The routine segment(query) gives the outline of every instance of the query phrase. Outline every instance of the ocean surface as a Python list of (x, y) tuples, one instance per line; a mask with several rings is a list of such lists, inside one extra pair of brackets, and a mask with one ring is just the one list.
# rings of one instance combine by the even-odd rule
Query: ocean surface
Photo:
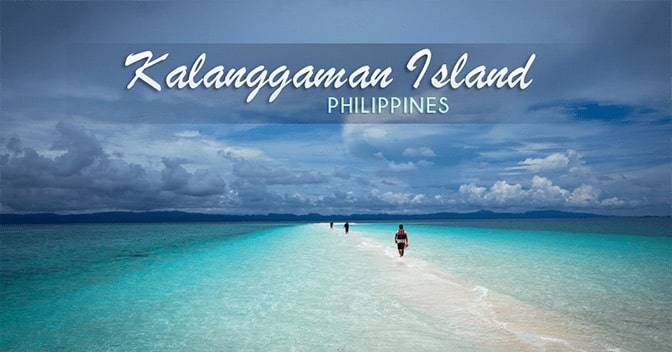
[(345, 235), (342, 224), (266, 224), (215, 223), (203, 224), (125, 224), (0, 226), (0, 351), (478, 351), (672, 351), (672, 226), (669, 218), (598, 218), (549, 220), (496, 220), (404, 223), (411, 243), (404, 257), (399, 257), (392, 237), (399, 223), (366, 223), (353, 220), (349, 235)]

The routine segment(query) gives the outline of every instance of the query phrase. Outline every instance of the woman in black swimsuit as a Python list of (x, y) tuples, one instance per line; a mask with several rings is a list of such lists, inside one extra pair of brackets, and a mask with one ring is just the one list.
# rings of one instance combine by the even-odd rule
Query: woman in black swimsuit
[(399, 229), (395, 234), (395, 241), (397, 244), (398, 250), (400, 257), (403, 257), (405, 248), (408, 247), (408, 237), (403, 227), (403, 223), (399, 225)]

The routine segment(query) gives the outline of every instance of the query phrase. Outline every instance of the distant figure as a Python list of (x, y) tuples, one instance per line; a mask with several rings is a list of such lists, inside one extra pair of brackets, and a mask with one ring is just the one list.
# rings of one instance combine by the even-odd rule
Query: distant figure
[(348, 234), (349, 232), (349, 226), (350, 228), (349, 222), (346, 221), (344, 225), (345, 230), (345, 234)]
[(332, 222), (330, 222), (330, 229), (334, 229), (333, 228), (334, 223)]
[(408, 237), (403, 227), (403, 224), (400, 224), (398, 230), (395, 234), (395, 235), (394, 239), (397, 244), (398, 250), (400, 257), (403, 257), (405, 248), (408, 247)]

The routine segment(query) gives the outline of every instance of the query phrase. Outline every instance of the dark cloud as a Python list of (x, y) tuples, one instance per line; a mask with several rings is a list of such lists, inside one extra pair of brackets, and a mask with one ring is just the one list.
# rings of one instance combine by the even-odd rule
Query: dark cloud
[(225, 182), (214, 172), (202, 169), (189, 173), (182, 165), (188, 162), (184, 159), (164, 159), (164, 170), (149, 170), (139, 165), (110, 157), (103, 149), (99, 141), (80, 126), (60, 121), (56, 126), (56, 139), (51, 149), (60, 154), (56, 156), (46, 156), (29, 147), (22, 147), (19, 138), (11, 138), (6, 147), (11, 153), (3, 154), (0, 158), (2, 170), (2, 209), (20, 212), (47, 211), (86, 211), (108, 209), (141, 210), (175, 208), (205, 208), (218, 206), (219, 196), (225, 192)]
[(58, 138), (53, 145), (51, 149), (57, 151), (64, 151), (65, 153), (55, 158), (53, 164), (54, 168), (53, 171), (55, 175), (65, 177), (83, 173), (83, 169), (88, 168), (98, 161), (105, 163), (107, 159), (102, 147), (95, 137), (86, 133), (85, 131), (71, 124), (63, 122), (59, 122), (56, 126), (56, 129)]
[(225, 191), (225, 182), (216, 174), (206, 169), (197, 169), (194, 173), (190, 173), (181, 165), (189, 162), (182, 158), (169, 159), (171, 158), (163, 158), (164, 169), (161, 172), (161, 178), (164, 190), (172, 191), (178, 194), (196, 197), (203, 197), (220, 194)]

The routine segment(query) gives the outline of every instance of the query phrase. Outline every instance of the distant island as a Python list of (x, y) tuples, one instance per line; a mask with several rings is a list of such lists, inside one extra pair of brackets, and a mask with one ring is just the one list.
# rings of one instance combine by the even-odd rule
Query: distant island
[(531, 219), (554, 218), (582, 218), (605, 217), (597, 214), (566, 212), (553, 210), (535, 211), (530, 211), (522, 213), (501, 213), (484, 210), (468, 213), (454, 213), (446, 212), (426, 214), (362, 214), (340, 215), (323, 215), (315, 213), (302, 215), (288, 214), (236, 215), (194, 213), (175, 211), (125, 212), (124, 211), (74, 214), (39, 213), (27, 214), (16, 214), (6, 213), (0, 214), (0, 224), (63, 224), (86, 223), (140, 223), (199, 222), (309, 222), (352, 221), (431, 220), (503, 219)]

